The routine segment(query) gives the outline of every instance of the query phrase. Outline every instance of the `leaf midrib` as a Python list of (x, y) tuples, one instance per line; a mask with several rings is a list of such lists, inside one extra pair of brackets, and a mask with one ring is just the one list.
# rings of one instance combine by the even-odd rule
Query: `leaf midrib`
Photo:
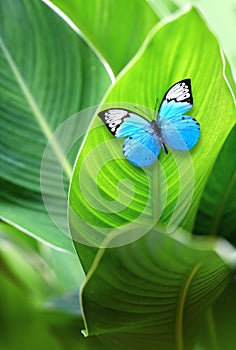
[(179, 350), (184, 350), (183, 331), (183, 318), (185, 303), (190, 286), (191, 283), (194, 277), (199, 270), (202, 265), (202, 262), (198, 262), (193, 268), (188, 277), (185, 283), (181, 293), (179, 299), (176, 312), (176, 349)]
[(69, 178), (72, 176), (72, 169), (69, 163), (66, 159), (65, 155), (59, 144), (53, 135), (53, 133), (50, 128), (44, 116), (38, 106), (33, 96), (27, 86), (18, 68), (11, 55), (0, 36), (0, 46), (12, 72), (26, 100), (32, 111), (34, 116), (38, 123), (44, 135), (49, 142), (50, 139), (50, 144), (63, 167), (65, 172)]

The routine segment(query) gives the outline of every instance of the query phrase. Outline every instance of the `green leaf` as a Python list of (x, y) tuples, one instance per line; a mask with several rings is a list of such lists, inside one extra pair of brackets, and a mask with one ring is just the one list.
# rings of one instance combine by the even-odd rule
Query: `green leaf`
[(0, 257), (2, 270), (11, 281), (17, 285), (19, 289), (27, 295), (31, 301), (35, 301), (42, 306), (47, 300), (47, 305), (52, 305), (53, 300), (60, 297), (64, 302), (63, 308), (69, 313), (71, 310), (71, 302), (69, 296), (76, 292), (77, 297), (74, 301), (74, 308), (73, 315), (75, 311), (78, 313), (80, 309), (78, 297), (80, 287), (84, 278), (84, 274), (77, 255), (74, 252), (74, 255), (53, 249), (41, 244), (32, 238), (6, 224), (1, 222), (0, 225)]
[(105, 350), (111, 347), (104, 348), (96, 336), (86, 340), (79, 330), (83, 327), (79, 302), (79, 288), (78, 279), (81, 271), (77, 256), (51, 249), (30, 237), (6, 224), (1, 222), (0, 227), (0, 279), (1, 287), (0, 292), (1, 326), (0, 349), (15, 350), (20, 346), (25, 349), (61, 349), (68, 348), (72, 350)]
[[(113, 137), (96, 116), (81, 150), (75, 168), (70, 191), (70, 219), (74, 240), (93, 246), (99, 246), (107, 235), (122, 232), (122, 244), (128, 243), (129, 238), (135, 240), (150, 230), (160, 218), (159, 223), (168, 227), (169, 233), (184, 220), (181, 227), (191, 230), (205, 184), (221, 148), (235, 121), (235, 106), (232, 94), (224, 75), (225, 61), (217, 41), (202, 19), (197, 10), (194, 8), (170, 22), (157, 27), (144, 44), (140, 53), (130, 64), (111, 89), (105, 101), (109, 104), (100, 107), (104, 110), (108, 106), (130, 106), (123, 101), (129, 101), (133, 110), (138, 105), (153, 108), (156, 97), (161, 98), (172, 84), (189, 76), (192, 81), (194, 104), (193, 110), (189, 113), (199, 121), (201, 126), (201, 138), (192, 151), (183, 153), (171, 151), (171, 155), (167, 156), (162, 152), (159, 157), (159, 161), (152, 166), (141, 169), (130, 164), (122, 154), (122, 140)], [(88, 248), (80, 247), (80, 258), (87, 260)], [(210, 56), (215, 65), (208, 65)], [(153, 114), (146, 114), (147, 118), (153, 119)], [(226, 116), (222, 124), (222, 115)]]
[(51, 333), (44, 323), (42, 315), (37, 311), (36, 313), (36, 309), (28, 300), (28, 295), (21, 291), (15, 283), (10, 280), (8, 280), (6, 276), (0, 274), (0, 281), (1, 285), (0, 294), (1, 322), (1, 336), (0, 343), (1, 349), (14, 350), (20, 347), (26, 349), (33, 349), (38, 350), (44, 348), (59, 350), (61, 349), (60, 345), (56, 338)]
[(27, 295), (31, 302), (42, 303), (43, 298), (48, 295), (50, 290), (48, 282), (52, 279), (52, 273), (41, 257), (36, 246), (35, 248), (34, 240), (13, 228), (1, 222), (0, 225), (0, 255), (1, 267), (0, 272), (7, 276), (10, 281), (16, 285), (19, 290)]
[[(37, 1), (28, 2), (23, 0), (17, 3), (5, 0), (1, 2), (1, 79), (2, 83), (1, 92), (1, 112), (3, 123), (1, 130), (1, 137), (4, 141), (2, 150), (5, 158), (4, 167), (0, 167), (2, 176), (14, 183), (33, 190), (39, 190), (39, 172), (42, 155), (45, 147), (54, 130), (67, 118), (79, 110), (99, 101), (108, 85), (109, 80), (106, 72), (94, 54), (80, 38), (55, 13), (42, 3)], [(31, 45), (25, 46), (21, 43), (26, 41)], [(90, 90), (92, 85), (97, 85), (96, 89)], [(37, 53), (37, 62), (35, 62), (35, 53)], [(19, 31), (18, 23), (22, 24)], [(81, 74), (86, 71), (86, 75)], [(27, 65), (25, 60), (27, 56)]]
[(191, 349), (195, 341), (198, 330), (207, 309), (227, 286), (232, 278), (232, 272), (225, 260), (214, 251), (214, 247), (218, 246), (229, 259), (234, 250), (225, 250), (224, 242), (217, 241), (209, 246), (205, 240), (199, 241), (188, 240), (185, 232), (176, 232), (174, 237), (169, 237), (165, 234), (154, 230), (132, 244), (114, 249), (100, 250), (87, 277), (82, 293), (82, 298), (86, 330), (85, 333), (89, 335), (100, 334), (102, 340), (119, 345), (122, 350), (133, 348), (141, 350), (159, 348), (163, 350), (169, 349), (174, 350)]
[[(2, 194), (1, 211), (3, 219), (21, 228), (31, 235), (61, 248), (73, 251), (71, 243), (47, 217), (40, 193), (40, 168), (44, 150), (55, 129), (69, 117), (78, 111), (91, 105), (99, 102), (110, 83), (110, 79), (104, 67), (94, 53), (74, 31), (53, 11), (40, 1), (14, 0), (2, 0), (0, 6), (0, 54), (1, 66), (0, 70), (1, 86), (0, 110), (1, 118), (1, 124), (0, 137), (2, 141), (1, 146), (1, 170), (0, 174), (6, 187)], [(62, 162), (64, 156), (62, 146), (58, 140), (54, 140), (53, 148), (55, 152), (49, 175), (56, 183), (57, 169), (55, 163)], [(53, 192), (58, 201), (54, 212), (61, 212), (61, 202), (66, 202), (66, 195), (61, 199), (59, 193)], [(66, 163), (65, 170), (67, 177), (66, 184), (68, 185), (71, 166)]]
[[(74, 266), (72, 254), (67, 254), (53, 250), (48, 249), (43, 246), (39, 248), (37, 241), (5, 224), (0, 222), (0, 279), (1, 287), (0, 291), (1, 327), (1, 332), (0, 345), (1, 349), (14, 350), (20, 346), (25, 349), (58, 349), (67, 348), (81, 350), (90, 350), (105, 349), (100, 347), (100, 342), (94, 337), (88, 340), (84, 338), (78, 330), (83, 327), (79, 305), (79, 288), (77, 287), (76, 295), (68, 292), (68, 282)], [(58, 281), (59, 276), (65, 281), (67, 278), (67, 293), (65, 293), (65, 285), (61, 288), (63, 281)], [(64, 264), (64, 277), (58, 273), (59, 268), (63, 271), (62, 264)], [(62, 292), (63, 288), (64, 294), (56, 297), (55, 293)], [(55, 269), (54, 263), (59, 265)], [(79, 270), (77, 269), (77, 277)]]
[[(43, 202), (41, 194), (33, 191), (28, 190), (4, 180), (0, 179), (1, 188), (5, 190), (0, 193), (0, 208), (2, 220), (21, 230), (30, 236), (51, 246), (72, 252), (74, 251), (70, 238), (60, 231), (52, 221), (47, 212)], [(58, 215), (64, 215), (64, 213), (59, 206), (55, 210)]]
[(217, 159), (213, 169), (210, 175), (202, 197), (196, 219), (195, 228), (195, 232), (201, 234), (206, 234), (214, 236), (217, 235), (225, 237), (236, 243), (235, 238), (236, 216), (235, 217), (236, 207), (236, 155), (234, 150), (236, 149), (236, 125), (231, 131)]
[[(231, 34), (236, 31), (235, 10), (235, 0), (226, 0), (223, 2), (217, 2), (213, 7), (211, 1), (207, 0), (199, 0), (196, 2), (203, 15), (210, 24), (219, 39), (226, 54), (230, 61), (232, 68), (234, 71), (234, 76), (236, 79), (236, 50), (233, 38)], [(183, 0), (178, 0), (178, 5), (180, 5)], [(189, 1), (184, 0), (185, 3), (189, 3)]]
[(92, 0), (88, 1), (78, 0), (76, 2), (72, 0), (65, 1), (61, 0), (52, 0), (52, 3), (56, 5), (79, 29), (82, 33), (104, 58), (108, 63), (116, 76), (138, 50), (150, 30), (158, 20), (157, 16), (148, 5), (146, 1), (140, 0), (118, 0), (113, 1), (107, 0)]
[(228, 350), (232, 350), (232, 346), (235, 342), (236, 313), (236, 305), (235, 300), (236, 294), (236, 290), (235, 277), (232, 282), (212, 306), (207, 313), (206, 318), (201, 327), (201, 331), (198, 338), (203, 350), (214, 349), (218, 350), (223, 349)]
[(179, 6), (180, 5), (175, 2), (177, 1), (167, 0), (166, 1), (160, 0), (146, 0), (153, 9), (157, 14), (160, 18), (164, 18), (169, 16), (172, 12), (173, 13), (178, 10)]

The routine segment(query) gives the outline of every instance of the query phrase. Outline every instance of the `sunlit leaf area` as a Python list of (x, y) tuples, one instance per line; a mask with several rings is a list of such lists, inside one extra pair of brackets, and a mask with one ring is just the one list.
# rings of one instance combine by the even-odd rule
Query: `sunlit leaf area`
[(236, 111), (235, 105), (236, 81), (236, 49), (234, 37), (236, 30), (236, 1), (190, 0), (0, 0), (0, 7), (0, 216), (0, 350), (65, 350), (236, 350), (235, 332), (236, 322)]

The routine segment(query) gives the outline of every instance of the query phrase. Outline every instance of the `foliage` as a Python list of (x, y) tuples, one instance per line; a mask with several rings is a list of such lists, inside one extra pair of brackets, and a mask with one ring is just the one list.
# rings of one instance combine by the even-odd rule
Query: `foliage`
[[(0, 179), (2, 187), (0, 204), (2, 221), (0, 225), (1, 334), (0, 349), (9, 350), (19, 347), (41, 349), (157, 349), (231, 350), (236, 322), (235, 297), (235, 229), (236, 225), (235, 178), (235, 82), (232, 74), (236, 67), (229, 64), (235, 54), (222, 27), (215, 22), (207, 8), (207, 1), (199, 1), (195, 7), (181, 8), (188, 1), (154, 0), (111, 1), (107, 0), (74, 1), (2, 0), (0, 4), (0, 74), (1, 156)], [(201, 138), (196, 147), (188, 154), (173, 152), (168, 156), (161, 154), (155, 165), (147, 169), (136, 168), (122, 156), (121, 141), (110, 135), (96, 116), (98, 107), (134, 104), (146, 113), (147, 118), (152, 119), (154, 102), (175, 82), (188, 77), (192, 80), (194, 107), (190, 113), (201, 124)], [(215, 35), (209, 28), (207, 19), (218, 34), (229, 57), (228, 61)], [(233, 1), (229, 0), (224, 18), (230, 22)], [(68, 219), (74, 243), (70, 238), (67, 217), (67, 201), (69, 202)], [(111, 232), (119, 232), (118, 236), (109, 237)]]

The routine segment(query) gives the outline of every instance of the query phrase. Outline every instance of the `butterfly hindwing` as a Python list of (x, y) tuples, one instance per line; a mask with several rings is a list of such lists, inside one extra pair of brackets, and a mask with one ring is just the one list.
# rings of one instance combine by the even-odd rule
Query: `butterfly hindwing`
[(199, 138), (200, 134), (200, 124), (194, 119), (189, 116), (185, 115), (183, 116), (179, 116), (170, 120), (166, 119), (163, 119), (160, 126), (162, 137), (163, 142), (168, 146), (176, 150), (181, 151), (187, 151), (191, 149), (197, 142)]
[(197, 142), (200, 135), (200, 126), (198, 122), (193, 118), (184, 114), (191, 109), (193, 104), (193, 100), (191, 88), (191, 83), (190, 79), (185, 79), (173, 85), (165, 94), (158, 112), (158, 117), (157, 124), (161, 131), (162, 141), (168, 146), (176, 150), (182, 151), (186, 151), (192, 148)]
[(150, 165), (155, 161), (158, 156), (160, 152), (160, 144), (158, 138), (152, 131), (151, 127), (148, 129), (143, 129), (137, 134), (133, 136), (129, 137), (124, 141), (123, 148), (123, 152), (126, 158), (132, 163), (137, 166), (146, 166)]
[(102, 111), (98, 114), (99, 116), (112, 134), (119, 138), (127, 137), (123, 145), (123, 152), (126, 158), (132, 163), (137, 166), (145, 166), (149, 165), (153, 163), (157, 157), (160, 151), (160, 146), (158, 138), (155, 134), (151, 126), (150, 122), (141, 116), (131, 111), (117, 108)]

